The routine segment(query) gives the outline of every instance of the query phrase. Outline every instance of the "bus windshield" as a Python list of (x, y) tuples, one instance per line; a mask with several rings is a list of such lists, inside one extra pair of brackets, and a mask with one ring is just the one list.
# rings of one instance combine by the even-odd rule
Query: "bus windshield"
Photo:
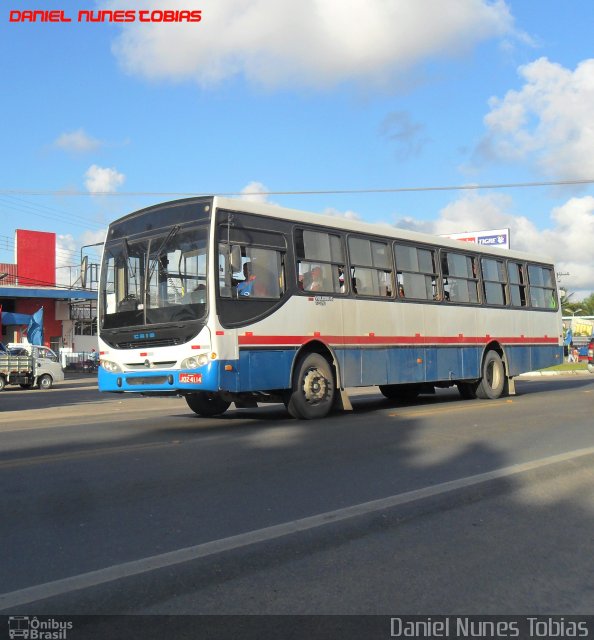
[(137, 239), (121, 239), (106, 243), (102, 266), (101, 303), (100, 320), (102, 329), (115, 329), (203, 319), (206, 314), (207, 292), (206, 284), (207, 272), (207, 250), (208, 230), (206, 226), (182, 227), (175, 225)]

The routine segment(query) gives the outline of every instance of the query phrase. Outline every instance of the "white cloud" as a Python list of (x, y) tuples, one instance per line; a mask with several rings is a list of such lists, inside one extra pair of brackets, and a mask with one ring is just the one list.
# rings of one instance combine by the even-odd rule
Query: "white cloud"
[(336, 209), (332, 208), (328, 208), (321, 212), (323, 215), (327, 215), (335, 217), (342, 218), (350, 220), (361, 220), (361, 216), (352, 210), (340, 211)]
[[(77, 252), (79, 248), (76, 243), (74, 237), (70, 234), (56, 235), (56, 267), (64, 267), (76, 264), (78, 260), (76, 257)], [(67, 271), (65, 268), (63, 271)]]
[(272, 204), (268, 198), (269, 189), (265, 185), (260, 182), (252, 181), (241, 190), (241, 195), (242, 199), (253, 202), (267, 203)]
[(85, 174), (85, 186), (89, 192), (98, 194), (115, 192), (117, 188), (123, 184), (125, 180), (125, 175), (112, 168), (104, 168), (94, 164), (89, 168)]
[(557, 271), (570, 273), (563, 280), (563, 284), (568, 290), (586, 293), (594, 291), (594, 263), (592, 259), (592, 239), (594, 235), (594, 197), (573, 198), (551, 212), (549, 228), (539, 229), (528, 218), (510, 213), (512, 202), (509, 197), (498, 194), (488, 195), (468, 194), (447, 206), (441, 211), (438, 219), (434, 221), (417, 222), (409, 217), (398, 220), (396, 226), (437, 234), (442, 234), (510, 227), (511, 248), (550, 257), (555, 261)]
[(81, 254), (81, 248), (86, 247), (83, 251), (83, 255), (89, 255), (89, 263), (98, 264), (102, 250), (101, 246), (88, 247), (105, 240), (107, 229), (83, 232), (77, 239), (71, 234), (60, 234), (56, 236), (56, 280), (58, 285), (71, 286), (75, 285), (79, 286)]
[(557, 179), (590, 179), (594, 173), (594, 122), (591, 117), (594, 110), (594, 58), (582, 62), (572, 71), (549, 61), (546, 57), (519, 68), (519, 73), (526, 84), (518, 91), (509, 91), (502, 99), (494, 97), (489, 101), (491, 109), (484, 119), (489, 132), (481, 144), (480, 151), (499, 159), (530, 161), (545, 175)]
[(80, 260), (79, 255), (79, 247), (71, 234), (60, 234), (56, 236), (56, 284), (64, 286), (70, 286), (74, 285), (79, 275), (78, 261)]
[[(382, 82), (433, 56), (456, 55), (483, 40), (513, 33), (513, 21), (504, 0), (448, 0), (446, 8), (442, 0), (376, 0), (372, 2), (365, 0), (300, 0), (169, 0), (167, 9), (202, 9), (202, 22), (186, 24), (158, 23), (131, 23), (123, 26), (123, 32), (113, 45), (113, 51), (125, 71), (152, 79), (193, 79), (203, 85), (212, 85), (234, 76), (243, 76), (253, 83), (270, 87), (302, 85), (324, 87), (353, 79)], [(152, 0), (138, 0), (131, 8), (161, 9), (163, 4)], [(121, 8), (121, 1), (108, 0), (106, 7)]]
[[(102, 229), (95, 231), (85, 231), (80, 237), (80, 242), (81, 246), (91, 245), (104, 242), (107, 234), (107, 229)], [(101, 251), (101, 247), (95, 247), (95, 253), (99, 253)]]
[(65, 151), (76, 153), (85, 153), (94, 151), (104, 145), (101, 141), (91, 137), (82, 129), (78, 129), (78, 130), (66, 133), (62, 133), (54, 142), (54, 146)]

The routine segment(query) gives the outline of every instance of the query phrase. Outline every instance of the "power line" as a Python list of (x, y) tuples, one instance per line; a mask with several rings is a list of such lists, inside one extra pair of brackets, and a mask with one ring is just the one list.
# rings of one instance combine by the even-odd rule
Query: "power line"
[(174, 196), (195, 197), (215, 195), (229, 197), (263, 195), (314, 195), (337, 194), (361, 194), (415, 192), (450, 191), (490, 189), (535, 188), (558, 186), (570, 186), (594, 184), (594, 179), (587, 179), (507, 183), (475, 184), (430, 186), (374, 188), (344, 189), (298, 190), (242, 192), (219, 192), (206, 194), (198, 192), (107, 192), (36, 190), (0, 190), (0, 195), (61, 196), (99, 196), (114, 197), (147, 196)]
[(7, 208), (16, 212), (20, 212), (50, 220), (69, 224), (82, 227), (88, 229), (91, 227), (98, 229), (104, 228), (108, 225), (86, 220), (70, 214), (54, 212), (50, 209), (47, 213), (39, 208), (45, 205), (30, 204), (23, 200), (24, 204), (15, 203), (5, 198), (0, 199), (0, 204)]
[[(56, 247), (55, 251), (57, 256), (60, 255), (63, 259), (79, 258), (80, 253), (80, 249), (72, 249), (72, 250), (59, 247)], [(0, 235), (0, 250), (14, 251), (16, 247), (16, 242), (9, 237), (8, 236)], [(97, 254), (89, 253), (88, 256), (99, 260), (100, 256)]]
[(76, 291), (89, 291), (81, 287), (77, 287), (48, 282), (42, 280), (38, 278), (34, 278), (23, 276), (16, 274), (19, 284), (23, 281), (25, 281), (21, 286), (31, 287), (36, 286), (45, 287), (63, 290)]

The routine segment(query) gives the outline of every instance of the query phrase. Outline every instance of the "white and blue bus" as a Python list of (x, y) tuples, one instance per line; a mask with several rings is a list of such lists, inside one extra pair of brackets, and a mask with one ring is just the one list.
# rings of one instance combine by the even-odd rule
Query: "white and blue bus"
[(513, 378), (518, 374), (562, 362), (562, 325), (553, 263), (530, 254), (494, 249), (381, 225), (324, 216), (270, 205), (214, 196), (170, 201), (128, 215), (110, 224), (102, 258), (99, 298), (100, 391), (183, 396), (192, 410), (203, 417), (221, 414), (232, 404), (248, 408), (264, 402), (284, 402), (293, 417), (308, 419), (324, 417), (333, 406), (350, 409), (347, 388), (376, 385), (387, 398), (410, 400), (418, 394), (455, 384), (463, 398), (497, 398), (513, 391)]

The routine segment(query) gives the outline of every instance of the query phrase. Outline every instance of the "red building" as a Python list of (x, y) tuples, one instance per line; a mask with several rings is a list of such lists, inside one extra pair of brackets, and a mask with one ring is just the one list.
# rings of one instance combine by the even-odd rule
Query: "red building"
[[(56, 350), (65, 347), (76, 349), (74, 342), (73, 319), (76, 314), (72, 312), (73, 306), (79, 307), (86, 304), (90, 309), (97, 297), (97, 292), (73, 287), (56, 286), (56, 233), (22, 230), (16, 232), (16, 263), (0, 263), (0, 307), (3, 312), (31, 315), (43, 307), (43, 339), (45, 345)], [(2, 314), (0, 312), (1, 342), (20, 342), (26, 335), (26, 325), (8, 325), (2, 322)]]

